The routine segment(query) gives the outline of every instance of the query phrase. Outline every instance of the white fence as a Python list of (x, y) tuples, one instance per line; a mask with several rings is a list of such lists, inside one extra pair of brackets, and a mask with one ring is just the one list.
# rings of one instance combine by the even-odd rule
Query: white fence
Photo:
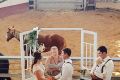
[[(81, 56), (80, 61), (81, 65), (80, 66), (81, 69), (86, 68), (91, 69), (92, 66), (94, 61), (95, 61), (95, 60), (97, 56), (96, 52), (97, 54), (96, 50), (97, 52), (97, 33), (92, 31), (84, 30), (81, 28), (40, 28), (40, 31), (55, 31), (53, 30), (58, 31), (80, 31), (80, 36), (81, 34), (80, 40), (81, 42), (80, 43), (81, 47), (79, 55), (80, 54), (81, 55), (80, 58)], [(93, 42), (89, 43), (91, 42), (86, 42), (85, 39), (84, 40), (86, 34), (88, 34), (92, 36), (93, 36)], [(89, 52), (88, 50), (89, 48)], [(90, 64), (92, 65), (89, 65)]]
[(120, 0), (96, 0), (96, 2), (101, 2), (108, 3), (112, 2), (115, 3), (119, 3), (120, 1)]
[[(26, 69), (28, 69), (32, 64), (32, 52), (31, 51), (35, 52), (36, 50), (37, 45), (36, 41), (37, 43), (38, 33), (38, 28), (33, 28), (33, 30), (20, 33), (20, 45), (21, 59), (21, 66), (22, 80), (25, 80), (27, 78), (26, 75), (27, 77), (26, 73)], [(25, 41), (26, 39), (31, 39), (29, 37), (31, 33), (31, 37), (34, 37), (34, 41), (33, 41), (31, 45), (30, 43), (28, 42), (31, 40), (28, 40), (28, 41), (26, 44)], [(27, 56), (30, 57), (26, 59), (28, 60), (25, 60), (26, 55)], [(26, 48), (25, 50), (25, 46), (28, 46)], [(35, 35), (33, 34), (35, 31)], [(29, 43), (29, 45), (27, 45), (28, 43)]]
[[(17, 78), (18, 80), (22, 80), (22, 73), (21, 72), (18, 73), (18, 72), (16, 72), (16, 67), (15, 67), (16, 65), (22, 65), (20, 63), (15, 62), (15, 61), (19, 61), (20, 62), (21, 59), (21, 56), (0, 56), (0, 60), (6, 60), (6, 59), (10, 61), (14, 61), (14, 62), (10, 63), (10, 65), (13, 65), (14, 66), (12, 70), (13, 72), (11, 73), (6, 74), (5, 72), (4, 74), (0, 73), (0, 77), (11, 77), (16, 79)], [(71, 57), (71, 58), (73, 61), (80, 61), (81, 60), (81, 57)], [(114, 63), (117, 63), (119, 65), (119, 62), (120, 62), (120, 58), (112, 58), (113, 61), (114, 61)], [(115, 65), (115, 68), (120, 69), (120, 66)], [(27, 59), (29, 59), (30, 57), (28, 57), (26, 56), (26, 57), (24, 57), (26, 61)], [(27, 77), (30, 77), (29, 74), (25, 74)], [(20, 72), (21, 69), (17, 68), (17, 70), (19, 69)], [(115, 73), (114, 71), (113, 73)], [(2, 64), (3, 64), (3, 63)], [(1, 68), (1, 67), (0, 67)], [(11, 70), (11, 69), (10, 69)], [(118, 71), (118, 70), (117, 70)], [(15, 72), (15, 73), (14, 72)]]
[[(79, 60), (80, 62), (80, 69), (82, 69), (86, 68), (91, 69), (91, 67), (92, 67), (95, 60), (97, 56), (96, 49), (97, 51), (97, 33), (92, 31), (85, 30), (81, 28), (41, 28), (38, 30), (36, 30), (38, 34), (40, 31), (80, 31), (80, 35), (81, 35), (79, 38), (81, 42), (80, 43), (79, 45), (82, 47), (78, 49), (80, 49), (80, 53), (78, 53), (82, 56), (78, 57), (72, 57), (73, 60)], [(21, 70), (22, 80), (25, 80), (27, 75), (26, 74), (25, 64), (25, 60), (27, 60), (27, 64), (30, 63), (27, 68), (30, 67), (32, 61), (32, 57), (31, 55), (27, 56), (25, 55), (24, 46), (25, 45), (24, 42), (24, 35), (28, 34), (34, 31), (35, 30), (30, 30), (32, 31), (28, 31), (21, 33), (20, 34), (20, 44), (21, 56), (1, 56), (0, 59), (4, 59), (2, 58), (9, 59), (20, 59), (21, 61)], [(94, 41), (90, 42), (85, 41), (85, 35), (88, 34), (92, 36), (93, 36), (93, 40)], [(31, 49), (28, 50), (31, 51)], [(88, 49), (89, 47), (89, 51)], [(90, 64), (92, 65), (89, 65)]]
[(86, 8), (91, 6), (95, 8), (96, 4), (95, 0), (29, 0), (29, 7), (32, 8), (36, 9), (37, 10), (72, 10), (79, 9), (77, 10), (85, 9), (83, 10), (88, 9)]

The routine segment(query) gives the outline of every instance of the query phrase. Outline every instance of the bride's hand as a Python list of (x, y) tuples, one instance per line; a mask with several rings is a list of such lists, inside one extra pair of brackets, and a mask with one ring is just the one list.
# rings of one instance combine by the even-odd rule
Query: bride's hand
[(50, 77), (48, 77), (47, 80), (52, 80), (52, 78)]
[(56, 79), (52, 76), (47, 77), (48, 80), (54, 80)]

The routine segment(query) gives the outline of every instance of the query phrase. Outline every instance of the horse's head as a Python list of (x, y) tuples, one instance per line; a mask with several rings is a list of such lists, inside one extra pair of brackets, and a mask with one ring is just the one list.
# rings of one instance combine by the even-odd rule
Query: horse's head
[(7, 34), (6, 37), (7, 42), (8, 41), (12, 39), (13, 37), (14, 39), (14, 35), (15, 31), (14, 26), (12, 28), (8, 28)]

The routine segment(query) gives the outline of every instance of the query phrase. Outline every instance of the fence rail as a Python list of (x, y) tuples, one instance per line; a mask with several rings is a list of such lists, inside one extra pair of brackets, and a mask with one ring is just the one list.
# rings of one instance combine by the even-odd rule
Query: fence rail
[[(19, 60), (21, 59), (21, 56), (0, 56), (0, 60), (8, 59)], [(81, 57), (72, 57), (70, 58), (74, 61), (80, 61), (81, 59)], [(120, 61), (120, 58), (119, 57), (115, 57), (111, 59), (114, 61)], [(33, 57), (27, 56), (23, 57), (26, 59), (33, 59)], [(95, 57), (88, 57), (87, 59), (92, 59)], [(83, 57), (83, 59), (86, 59), (86, 58), (87, 57)], [(45, 60), (47, 57), (44, 57)]]
[[(0, 77), (14, 77), (21, 78), (22, 76), (22, 74), (20, 73), (6, 73), (8, 74), (4, 73), (2, 73), (1, 72)], [(19, 56), (0, 56), (0, 60), (9, 59), (7, 60), (20, 60), (22, 58)], [(74, 61), (78, 61), (79, 62), (81, 60), (81, 57), (72, 57), (70, 58)], [(120, 62), (120, 58), (115, 57), (117, 58), (113, 58), (111, 59), (115, 62)], [(16, 68), (12, 69), (8, 69), (13, 71), (16, 70), (21, 70), (19, 68), (15, 69)], [(26, 77), (28, 77), (29, 79), (30, 75), (31, 74), (26, 73), (25, 72)], [(89, 60), (93, 59), (93, 57), (88, 57), (87, 60)], [(25, 59), (31, 58), (32, 57), (26, 56)], [(10, 65), (14, 65), (14, 63), (15, 61), (12, 63), (11, 61)], [(86, 57), (83, 57), (82, 59), (86, 60)], [(74, 66), (78, 66), (78, 64), (74, 64)], [(114, 66), (119, 69), (119, 65), (118, 66)], [(47, 57), (44, 57), (45, 60)], [(17, 64), (19, 65), (21, 64), (18, 64), (19, 62)], [(28, 71), (27, 69), (26, 71)], [(33, 57), (32, 58), (33, 60)], [(2, 64), (3, 64), (3, 63), (2, 62)], [(6, 64), (6, 63), (5, 62), (5, 64)], [(89, 65), (88, 64), (88, 66), (89, 66)]]

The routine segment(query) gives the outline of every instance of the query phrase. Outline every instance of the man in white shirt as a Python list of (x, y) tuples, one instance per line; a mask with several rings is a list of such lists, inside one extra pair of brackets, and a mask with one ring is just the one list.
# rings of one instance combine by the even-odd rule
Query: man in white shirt
[(104, 46), (100, 46), (97, 50), (98, 52), (98, 56), (103, 60), (99, 62), (101, 63), (98, 64), (99, 61), (96, 62), (93, 67), (91, 71), (91, 74), (92, 80), (111, 80), (112, 73), (114, 69), (114, 65), (112, 60), (107, 54), (107, 48)]
[(71, 49), (67, 48), (66, 48), (62, 50), (62, 54), (61, 55), (63, 56), (64, 60), (64, 64), (63, 64), (61, 73), (56, 76), (54, 76), (54, 79), (61, 80), (72, 80), (73, 68), (72, 64), (72, 60), (70, 59), (71, 53)]

